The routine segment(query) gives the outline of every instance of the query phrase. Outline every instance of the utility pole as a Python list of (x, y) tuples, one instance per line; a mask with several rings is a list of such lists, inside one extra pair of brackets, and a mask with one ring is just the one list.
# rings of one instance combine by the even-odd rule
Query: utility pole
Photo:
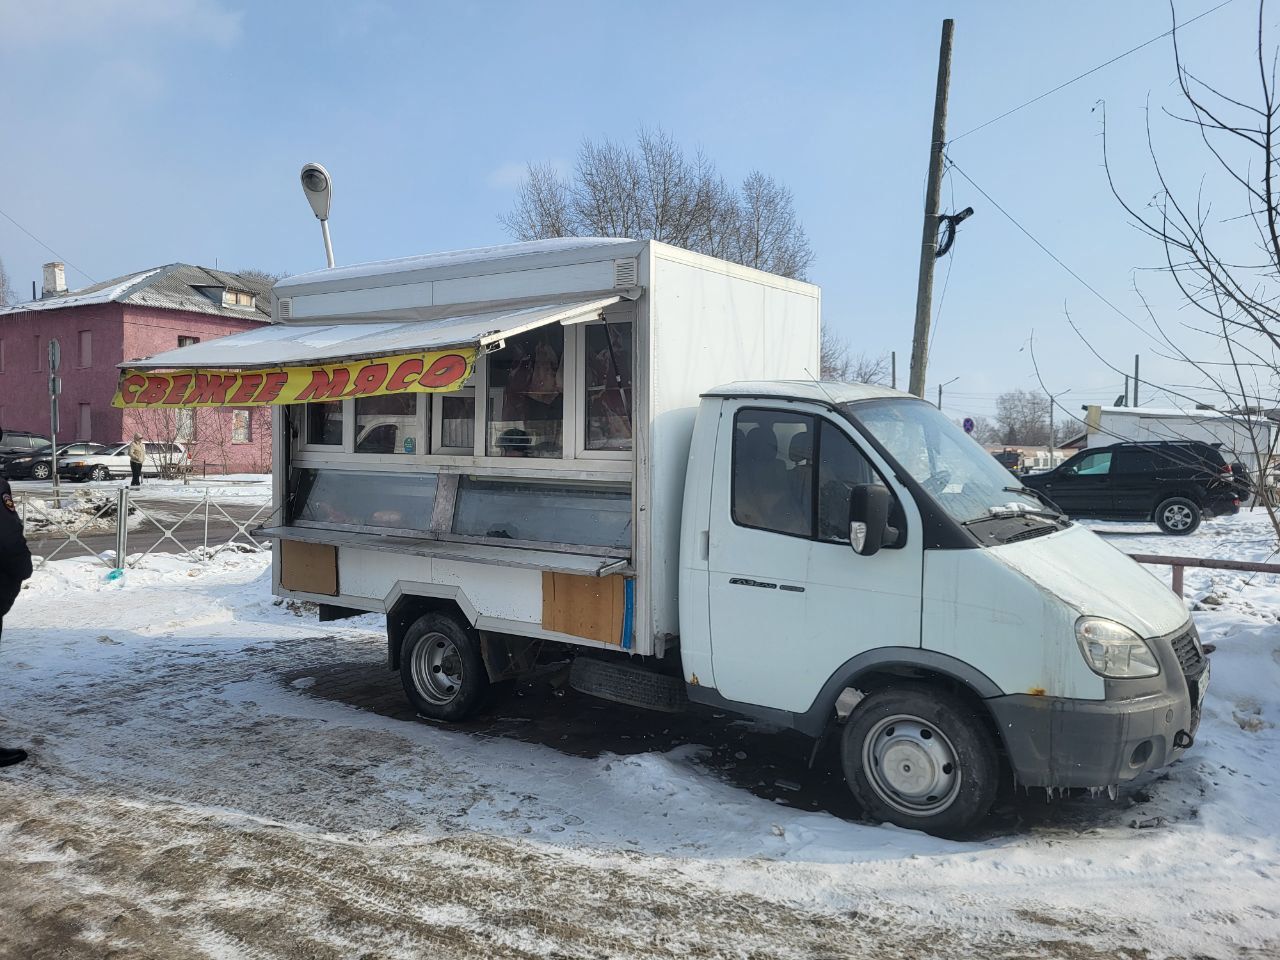
[(1049, 421), (1049, 431), (1048, 442), (1050, 465), (1050, 470), (1055, 466), (1054, 459), (1054, 451), (1056, 447), (1055, 419), (1054, 415), (1056, 402), (1057, 398), (1069, 393), (1071, 389), (1067, 389), (1057, 394), (1048, 394), (1049, 402), (1049, 409), (1048, 413)]
[(891, 351), (891, 388), (896, 390), (897, 388), (896, 351)]
[(960, 378), (958, 376), (938, 385), (938, 393), (937, 408), (940, 412), (942, 408), (943, 387), (955, 382)]
[(1133, 386), (1133, 401), (1132, 406), (1136, 408), (1139, 404), (1139, 355), (1135, 353), (1134, 363)]
[(942, 174), (954, 20), (945, 18), (942, 28), (927, 185), (909, 382), (909, 391), (920, 398), (924, 397), (931, 315), (934, 267), (937, 257), (938, 212)]

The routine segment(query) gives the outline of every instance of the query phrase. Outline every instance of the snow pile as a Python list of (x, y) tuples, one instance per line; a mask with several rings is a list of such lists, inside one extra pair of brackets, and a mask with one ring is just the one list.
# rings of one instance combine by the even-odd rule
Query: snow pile
[[(15, 503), (23, 520), (25, 532), (29, 538), (37, 538), (51, 533), (78, 534), (115, 532), (117, 525), (117, 505), (115, 496), (96, 491), (83, 490), (61, 496), (57, 499), (27, 495), (15, 497)], [(127, 525), (129, 529), (136, 529), (142, 521), (134, 506), (127, 509)]]
[[(1202, 637), (1218, 645), (1198, 743), (1180, 763), (1126, 790), (1118, 800), (1018, 801), (1017, 816), (1002, 833), (963, 844), (770, 803), (709, 773), (697, 742), (662, 753), (581, 757), (547, 746), (391, 718), (314, 695), (314, 676), (339, 664), (353, 670), (385, 658), (383, 624), (374, 616), (323, 624), (271, 599), (266, 556), (221, 554), (198, 566), (157, 555), (110, 581), (92, 561), (59, 561), (38, 572), (7, 621), (0, 651), (0, 741), (31, 744), (33, 761), (0, 773), (0, 899), (0, 954), (34, 952), (33, 944), (78, 944), (84, 957), (119, 950), (214, 957), (297, 956), (771, 956), (955, 957), (1273, 956), (1280, 942), (1280, 579), (1188, 570)], [(1272, 548), (1264, 517), (1246, 515), (1208, 523), (1192, 538), (1161, 537), (1141, 525), (1093, 524), (1125, 551), (1264, 559)]]

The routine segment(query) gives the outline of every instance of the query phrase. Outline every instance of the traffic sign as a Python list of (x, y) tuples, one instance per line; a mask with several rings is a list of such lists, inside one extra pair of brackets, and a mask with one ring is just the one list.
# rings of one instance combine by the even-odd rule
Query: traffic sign
[(963, 429), (967, 434), (971, 434), (975, 428), (975, 421), (970, 417), (965, 417), (963, 421)]
[(51, 338), (48, 342), (48, 351), (49, 369), (50, 373), (56, 373), (60, 366), (60, 345), (58, 340)]

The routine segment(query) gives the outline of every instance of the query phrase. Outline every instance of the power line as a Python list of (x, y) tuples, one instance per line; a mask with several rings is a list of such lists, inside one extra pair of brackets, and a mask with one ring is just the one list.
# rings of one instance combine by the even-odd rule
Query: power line
[(1095, 296), (1136, 329), (1153, 339), (1150, 333), (1143, 328), (1056, 255), (996, 201), (961, 168), (948, 158), (951, 167), (962, 176), (1007, 219), (1048, 256)]
[[(979, 131), (1091, 75), (1148, 46), (1173, 34), (1178, 27), (1175, 27), (1134, 47), (1023, 103), (951, 139), (950, 144), (971, 134)], [(1230, 4), (1233, 0), (1224, 1), (1180, 25), (1182, 29)]]
[(97, 283), (98, 281), (58, 252), (9, 215), (5, 210), (0, 209), (0, 214), (29, 237), (47, 250), (60, 260), (89, 279), (91, 283)]

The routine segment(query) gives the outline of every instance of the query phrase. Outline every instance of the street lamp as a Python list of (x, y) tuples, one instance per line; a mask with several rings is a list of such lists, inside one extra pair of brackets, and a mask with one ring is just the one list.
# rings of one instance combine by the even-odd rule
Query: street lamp
[(307, 163), (302, 167), (300, 178), (304, 193), (315, 215), (321, 224), (326, 254), (327, 266), (332, 269), (335, 264), (329, 231), (327, 223), (332, 199), (332, 179), (328, 172), (320, 163)]
[(938, 394), (937, 407), (941, 412), (942, 406), (943, 387), (947, 386), (961, 378), (957, 376), (946, 382), (938, 385)]

